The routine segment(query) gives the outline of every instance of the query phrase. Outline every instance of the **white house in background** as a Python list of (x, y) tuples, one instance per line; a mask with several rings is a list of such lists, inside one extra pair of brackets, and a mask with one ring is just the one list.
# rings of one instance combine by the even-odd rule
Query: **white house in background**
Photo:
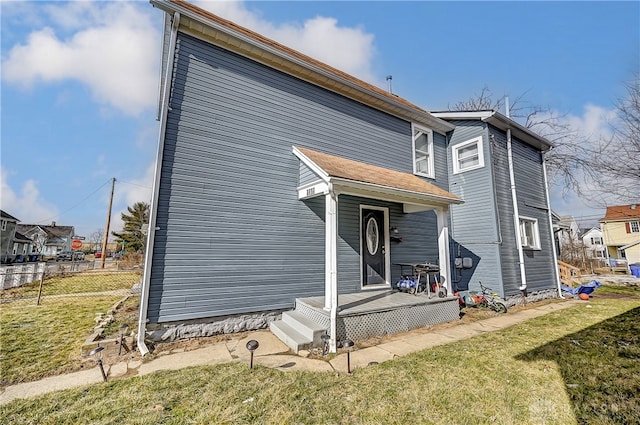
[(602, 232), (600, 228), (594, 227), (585, 232), (582, 237), (582, 241), (585, 249), (585, 255), (587, 259), (593, 259), (605, 261), (606, 257), (605, 248), (603, 241)]
[(558, 254), (559, 259), (563, 261), (573, 263), (577, 261), (582, 261), (583, 257), (582, 252), (582, 245), (580, 237), (580, 230), (578, 225), (573, 216), (569, 215), (561, 216), (558, 225), (557, 237), (560, 250)]

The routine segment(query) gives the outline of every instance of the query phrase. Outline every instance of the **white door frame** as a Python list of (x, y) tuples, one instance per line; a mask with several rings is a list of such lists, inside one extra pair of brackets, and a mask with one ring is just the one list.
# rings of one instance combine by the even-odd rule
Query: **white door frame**
[[(382, 287), (391, 287), (391, 275), (390, 252), (389, 215), (389, 208), (364, 204), (359, 204), (359, 231), (358, 231), (360, 247), (359, 267), (360, 271), (360, 284), (362, 290), (379, 289)], [(384, 227), (383, 231), (385, 236), (384, 241), (385, 252), (384, 256), (385, 268), (384, 284), (370, 285), (364, 285), (364, 281), (365, 277), (363, 273), (363, 249), (364, 251), (362, 230), (363, 226), (362, 219), (363, 215), (362, 213), (363, 209), (368, 209), (372, 210), (383, 211), (384, 219)]]

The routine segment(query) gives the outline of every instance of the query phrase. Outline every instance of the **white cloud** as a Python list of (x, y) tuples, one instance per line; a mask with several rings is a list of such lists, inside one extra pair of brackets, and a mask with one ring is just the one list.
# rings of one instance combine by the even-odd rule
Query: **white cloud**
[(43, 199), (40, 194), (35, 180), (26, 180), (23, 184), (21, 189), (17, 192), (10, 187), (6, 170), (0, 170), (2, 210), (17, 218), (23, 223), (27, 224), (36, 223), (43, 223), (53, 217), (57, 216), (59, 212), (57, 207)]
[(76, 80), (89, 87), (93, 97), (99, 104), (112, 106), (130, 115), (135, 115), (155, 105), (156, 98), (160, 44), (160, 33), (155, 25), (157, 16), (150, 15), (148, 4), (117, 2), (70, 2), (60, 6), (49, 6), (40, 10), (65, 30), (72, 29), (72, 35), (62, 40), (50, 26), (30, 33), (25, 43), (13, 46), (3, 60), (3, 80), (28, 89), (41, 82), (47, 83)]
[(277, 26), (263, 19), (246, 8), (243, 2), (231, 1), (201, 1), (195, 2), (198, 6), (215, 14), (245, 27), (334, 67), (371, 83), (380, 84), (379, 80), (372, 71), (371, 64), (376, 53), (373, 34), (367, 33), (362, 27), (352, 28), (340, 26), (335, 18), (317, 16), (307, 20), (303, 23), (290, 23)]

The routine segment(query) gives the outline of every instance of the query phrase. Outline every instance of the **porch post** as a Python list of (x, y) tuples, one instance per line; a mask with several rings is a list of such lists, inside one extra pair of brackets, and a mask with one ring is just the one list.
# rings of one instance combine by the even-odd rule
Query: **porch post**
[(448, 207), (436, 208), (438, 232), (439, 261), (440, 273), (443, 278), (444, 276), (444, 287), (446, 287), (448, 295), (452, 295), (453, 287), (451, 283), (450, 258), (449, 241), (448, 218)]
[(338, 194), (334, 192), (332, 184), (329, 184), (329, 189), (325, 199), (325, 306), (325, 310), (330, 310), (330, 342), (329, 351), (333, 353), (337, 352), (337, 322), (338, 300), (337, 275), (337, 216)]

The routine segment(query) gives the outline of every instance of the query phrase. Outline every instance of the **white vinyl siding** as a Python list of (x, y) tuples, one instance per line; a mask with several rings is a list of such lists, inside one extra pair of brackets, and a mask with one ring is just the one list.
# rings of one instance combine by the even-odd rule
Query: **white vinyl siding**
[(538, 221), (539, 220), (525, 217), (520, 217), (520, 229), (521, 243), (524, 248), (533, 249), (540, 249), (540, 239), (538, 225)]
[(435, 179), (433, 148), (433, 134), (432, 130), (413, 124), (413, 162), (414, 174)]
[(453, 147), (453, 169), (455, 174), (475, 169), (484, 167), (484, 161), (482, 145), (482, 137), (477, 137)]

